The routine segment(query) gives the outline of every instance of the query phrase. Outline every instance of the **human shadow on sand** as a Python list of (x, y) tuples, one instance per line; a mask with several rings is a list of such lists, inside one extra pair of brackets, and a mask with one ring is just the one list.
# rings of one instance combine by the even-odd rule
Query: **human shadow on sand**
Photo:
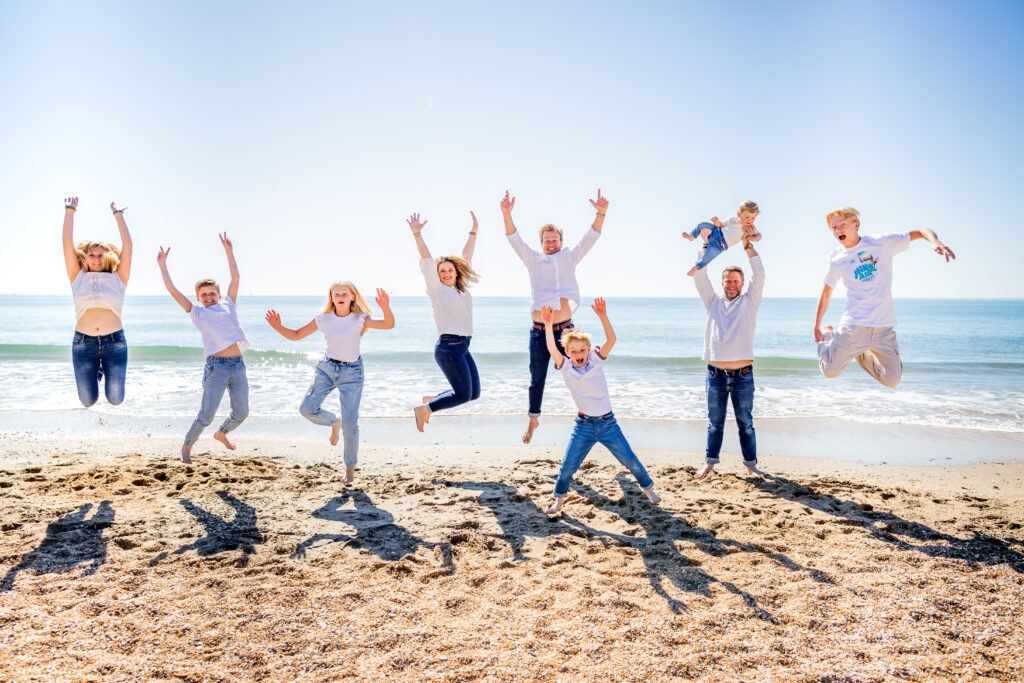
[(644, 536), (620, 534), (596, 529), (562, 511), (564, 523), (586, 531), (596, 537), (614, 540), (618, 545), (631, 547), (639, 552), (644, 562), (648, 578), (653, 590), (666, 601), (673, 612), (679, 613), (685, 608), (682, 602), (668, 594), (664, 585), (666, 579), (679, 590), (710, 596), (709, 585), (716, 583), (743, 599), (759, 618), (771, 620), (771, 615), (757, 603), (753, 597), (730, 582), (717, 579), (698, 567), (699, 563), (683, 554), (675, 545), (675, 540), (688, 540), (701, 552), (717, 557), (736, 552), (757, 553), (792, 571), (806, 571), (816, 582), (832, 583), (831, 579), (821, 571), (803, 567), (781, 553), (767, 551), (759, 545), (719, 537), (712, 531), (690, 526), (686, 520), (675, 516), (659, 506), (651, 505), (635, 482), (624, 474), (619, 474), (615, 478), (623, 493), (622, 499), (613, 499), (583, 484), (575, 483), (572, 487), (596, 506), (619, 515), (628, 523), (642, 527)]
[(503, 540), (508, 543), (513, 553), (513, 559), (520, 561), (527, 559), (522, 550), (527, 537), (545, 537), (551, 535), (552, 524), (542, 516), (538, 516), (539, 510), (529, 497), (520, 493), (516, 487), (505, 483), (490, 481), (466, 481), (434, 480), (432, 484), (481, 492), (476, 501), (491, 510), (502, 531)]
[(17, 573), (24, 570), (33, 570), (38, 573), (55, 573), (69, 570), (81, 563), (91, 563), (83, 574), (93, 574), (106, 560), (106, 543), (102, 538), (102, 532), (113, 524), (115, 514), (110, 501), (104, 500), (98, 506), (94, 515), (90, 519), (85, 518), (94, 505), (85, 503), (76, 510), (47, 525), (45, 537), (37, 547), (25, 555), (17, 565), (10, 569), (0, 582), (0, 593), (11, 590)]
[[(931, 557), (959, 559), (975, 565), (989, 565), (1006, 564), (1019, 573), (1024, 572), (1024, 555), (1010, 546), (1023, 544), (1021, 539), (1009, 537), (1004, 539), (975, 531), (970, 538), (962, 538), (941, 532), (922, 523), (906, 520), (891, 512), (876, 510), (870, 505), (842, 499), (827, 493), (822, 493), (811, 485), (801, 484), (780, 476), (765, 474), (763, 478), (752, 478), (747, 481), (764, 492), (840, 518), (840, 524), (862, 527), (871, 532), (876, 538), (901, 550), (920, 552)], [(860, 485), (844, 482), (852, 486)]]
[[(421, 547), (440, 550), (443, 560), (443, 567), (453, 572), (454, 566), (451, 544), (426, 541), (412, 534), (404, 527), (394, 523), (394, 516), (389, 512), (375, 506), (369, 496), (363, 490), (346, 490), (312, 513), (315, 518), (343, 523), (355, 528), (355, 534), (315, 534), (298, 545), (292, 557), (305, 557), (307, 549), (323, 541), (342, 543), (344, 547), (364, 548), (384, 560), (391, 562), (399, 560)], [(355, 505), (354, 509), (347, 507), (351, 501)]]
[(233, 550), (242, 549), (242, 555), (238, 561), (238, 566), (243, 567), (247, 566), (249, 558), (255, 551), (254, 546), (263, 542), (263, 537), (256, 525), (256, 516), (254, 508), (244, 503), (226, 491), (215, 492), (224, 502), (235, 510), (235, 516), (230, 522), (198, 506), (186, 499), (179, 500), (180, 504), (202, 524), (206, 532), (205, 536), (170, 553), (162, 552), (149, 563), (152, 567), (170, 555), (181, 555), (194, 549), (201, 558)]

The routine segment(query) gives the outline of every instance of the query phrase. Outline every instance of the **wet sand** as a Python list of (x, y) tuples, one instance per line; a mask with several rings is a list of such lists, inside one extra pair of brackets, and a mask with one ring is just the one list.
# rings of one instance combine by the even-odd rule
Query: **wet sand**
[(113, 680), (160, 679), (229, 681), (258, 679), (621, 680), (913, 680), (1024, 679), (1024, 464), (909, 467), (776, 457), (762, 459), (768, 476), (751, 478), (728, 453), (714, 475), (698, 483), (691, 475), (702, 459), (694, 453), (639, 451), (665, 502), (651, 507), (629, 475), (599, 446), (583, 465), (561, 516), (544, 516), (562, 449), (548, 446), (364, 446), (357, 481), (346, 487), (339, 451), (324, 444), (244, 441), (233, 454), (206, 438), (196, 446), (192, 468), (176, 462), (177, 440), (133, 438), (80, 442), (11, 434), (0, 439), (0, 679)]

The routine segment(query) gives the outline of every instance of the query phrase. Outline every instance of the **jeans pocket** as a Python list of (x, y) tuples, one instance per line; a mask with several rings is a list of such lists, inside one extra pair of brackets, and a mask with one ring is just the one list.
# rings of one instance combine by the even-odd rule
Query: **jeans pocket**
[(85, 340), (85, 334), (80, 332), (76, 331), (73, 338), (73, 345), (80, 345), (84, 344)]

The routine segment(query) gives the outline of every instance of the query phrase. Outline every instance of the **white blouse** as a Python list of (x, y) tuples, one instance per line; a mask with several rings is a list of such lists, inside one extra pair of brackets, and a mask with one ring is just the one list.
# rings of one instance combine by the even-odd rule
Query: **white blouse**
[(189, 314), (193, 323), (201, 333), (205, 355), (210, 356), (237, 343), (241, 352), (245, 351), (249, 344), (244, 332), (240, 326), (235, 303), (229, 296), (223, 296), (217, 304), (208, 307), (193, 303)]
[(329, 358), (344, 362), (356, 362), (360, 356), (360, 342), (365, 322), (369, 315), (365, 313), (351, 313), (345, 316), (338, 316), (333, 311), (316, 315), (315, 319), (317, 327), (324, 335), (327, 347), (326, 352)]
[(434, 317), (439, 335), (446, 334), (465, 336), (473, 336), (472, 297), (468, 291), (463, 292), (453, 286), (446, 286), (440, 281), (435, 260), (429, 257), (420, 259), (419, 264), (426, 282), (426, 288), (432, 304)]
[(575, 273), (576, 266), (595, 244), (601, 234), (590, 227), (576, 246), (570, 249), (566, 248), (552, 255), (547, 255), (528, 246), (517, 231), (507, 236), (510, 244), (520, 258), (528, 268), (532, 290), (532, 311), (539, 311), (544, 306), (549, 306), (557, 310), (560, 306), (560, 298), (567, 298), (570, 302), (571, 310), (575, 311), (579, 307), (580, 294)]
[(72, 288), (76, 319), (80, 320), (87, 310), (93, 308), (100, 308), (110, 310), (121, 320), (126, 286), (118, 274), (110, 272), (88, 272), (82, 268), (72, 282)]

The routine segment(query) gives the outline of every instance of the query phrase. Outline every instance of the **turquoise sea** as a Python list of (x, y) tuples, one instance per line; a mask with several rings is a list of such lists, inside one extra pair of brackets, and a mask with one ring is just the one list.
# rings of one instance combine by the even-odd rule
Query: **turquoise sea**
[[(903, 383), (894, 390), (879, 386), (852, 363), (841, 378), (827, 381), (819, 373), (811, 331), (816, 301), (812, 299), (765, 299), (760, 312), (755, 340), (757, 396), (756, 419), (827, 418), (851, 422), (902, 424), (1009, 433), (1024, 433), (1024, 300), (897, 300), (898, 332), (905, 367)], [(606, 370), (616, 415), (626, 418), (702, 422), (706, 419), (701, 354), (705, 311), (697, 298), (609, 298), (609, 313), (619, 340)], [(75, 321), (70, 296), (0, 296), (0, 430), (14, 430), (52, 418), (54, 423), (86, 413), (77, 400), (69, 351)], [(101, 420), (104, 415), (150, 423), (166, 418), (175, 424), (168, 436), (187, 424), (198, 409), (203, 358), (198, 331), (169, 296), (127, 296), (123, 321), (130, 350), (126, 401), (120, 406), (108, 406), (103, 399), (87, 413)], [(253, 347), (246, 352), (253, 417), (291, 418), (304, 423), (296, 411), (324, 345), (319, 333), (299, 342), (286, 341), (263, 320), (266, 309), (275, 308), (289, 327), (308, 322), (323, 304), (321, 297), (240, 297), (239, 314)], [(391, 331), (369, 330), (361, 342), (367, 372), (361, 414), (367, 417), (405, 417), (421, 395), (434, 393), (447, 386), (431, 355), (436, 334), (427, 298), (393, 297), (397, 326)], [(452, 413), (491, 416), (526, 414), (528, 303), (527, 298), (475, 298), (475, 333), (471, 348), (482, 376), (483, 398)], [(567, 415), (575, 412), (560, 377), (551, 373), (544, 405), (545, 413)], [(601, 334), (596, 316), (585, 306), (574, 317), (578, 326)], [(837, 321), (845, 302), (836, 299), (825, 322)]]

